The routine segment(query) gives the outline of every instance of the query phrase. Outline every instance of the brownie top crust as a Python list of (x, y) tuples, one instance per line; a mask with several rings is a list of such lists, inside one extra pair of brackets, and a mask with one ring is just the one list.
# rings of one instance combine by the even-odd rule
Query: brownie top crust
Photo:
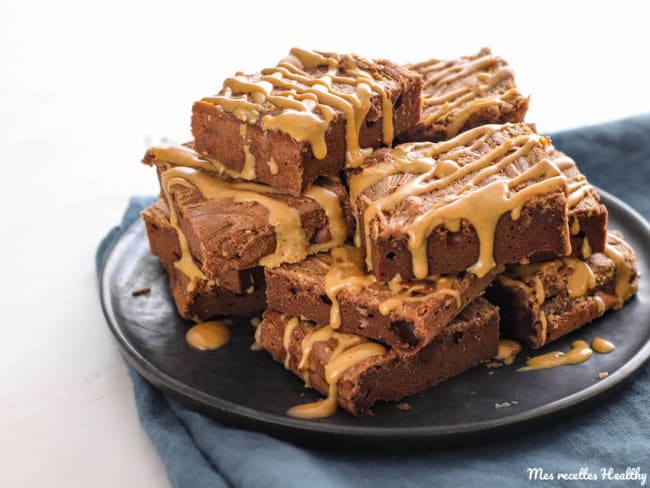
[(308, 142), (316, 159), (324, 159), (327, 154), (326, 136), (332, 121), (344, 118), (346, 122), (347, 164), (353, 167), (361, 164), (364, 152), (359, 144), (359, 131), (366, 119), (375, 120), (383, 113), (383, 143), (390, 146), (394, 140), (393, 111), (393, 99), (398, 99), (404, 87), (404, 79), (421, 78), (418, 74), (388, 61), (371, 61), (354, 54), (337, 54), (293, 48), (287, 57), (276, 66), (264, 69), (254, 74), (239, 73), (225, 80), (221, 92), (196, 102), (220, 107), (243, 122), (260, 125), (263, 130), (278, 130), (290, 135), (294, 140)]
[(471, 117), (481, 110), (492, 109), (508, 119), (500, 122), (513, 121), (521, 121), (528, 106), (528, 100), (517, 90), (513, 72), (505, 60), (492, 54), (489, 48), (484, 48), (474, 55), (461, 57), (454, 60), (445, 60), (433, 59), (407, 66), (423, 76), (422, 109), (422, 119), (420, 124), (436, 139), (450, 138), (456, 136)]
[(350, 213), (347, 193), (338, 178), (322, 178), (311, 186), (300, 196), (288, 195), (266, 185), (235, 179), (227, 173), (223, 173), (210, 162), (201, 159), (189, 146), (162, 146), (148, 149), (143, 161), (158, 168), (162, 193), (170, 208), (169, 221), (178, 235), (182, 258), (175, 265), (193, 282), (207, 278), (195, 259), (201, 261), (202, 267), (221, 272), (227, 268), (242, 269), (259, 265), (273, 267), (285, 262), (299, 262), (309, 254), (340, 246), (352, 232), (354, 223)]
[(408, 236), (408, 247), (411, 254), (413, 273), (416, 278), (424, 279), (428, 274), (427, 251), (426, 242), (428, 237), (438, 226), (457, 233), (463, 221), (468, 222), (475, 229), (480, 245), (478, 260), (467, 270), (482, 277), (496, 266), (493, 254), (495, 231), (499, 218), (509, 213), (513, 220), (518, 219), (525, 203), (533, 198), (560, 192), (564, 195), (568, 191), (565, 178), (555, 165), (551, 163), (546, 153), (549, 139), (536, 133), (533, 127), (527, 124), (510, 124), (481, 126), (463, 133), (448, 141), (437, 143), (424, 142), (403, 144), (391, 149), (377, 149), (364, 163), (360, 169), (349, 171), (350, 196), (358, 221), (355, 242), (359, 245), (365, 244), (366, 264), (372, 269), (373, 235), (385, 229)]
[[(595, 212), (600, 204), (600, 197), (596, 191), (590, 184), (585, 175), (581, 173), (575, 161), (570, 157), (564, 153), (556, 149), (552, 144), (547, 147), (547, 154), (552, 163), (561, 171), (567, 182), (567, 188), (568, 192), (567, 201), (567, 205), (570, 217), (581, 211), (588, 212)], [(570, 223), (572, 227), (571, 234), (576, 234), (579, 230), (579, 222), (573, 219)]]
[(389, 282), (378, 282), (375, 275), (364, 273), (362, 257), (357, 247), (345, 246), (311, 256), (299, 263), (287, 264), (265, 271), (268, 307), (289, 315), (300, 316), (319, 324), (328, 324), (333, 328), (343, 332), (363, 336), (387, 345), (407, 355), (417, 352), (431, 342), (450, 321), (469, 303), (479, 296), (503, 267), (499, 266), (481, 279), (471, 273), (432, 277), (426, 280), (404, 281), (398, 274)]
[(609, 231), (607, 237), (605, 253), (595, 253), (583, 259), (572, 257), (566, 257), (541, 263), (535, 263), (508, 267), (505, 273), (496, 278), (503, 286), (517, 286), (527, 291), (539, 305), (544, 303), (548, 298), (564, 294), (570, 298), (577, 298), (593, 294), (595, 290), (602, 290), (606, 287), (611, 287), (611, 293), (615, 298), (612, 307), (618, 309), (638, 291), (638, 274), (636, 270), (636, 257), (634, 251), (617, 231)]

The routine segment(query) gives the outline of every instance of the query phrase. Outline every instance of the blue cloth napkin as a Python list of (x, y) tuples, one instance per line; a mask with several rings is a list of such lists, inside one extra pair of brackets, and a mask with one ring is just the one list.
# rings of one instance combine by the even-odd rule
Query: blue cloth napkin
[[(159, 452), (171, 483), (178, 487), (306, 487), (452, 486), (456, 487), (479, 486), (513, 487), (541, 483), (529, 480), (528, 468), (541, 467), (548, 473), (578, 473), (582, 467), (599, 476), (602, 468), (613, 468), (615, 473), (639, 466), (641, 474), (650, 472), (650, 367), (646, 365), (634, 381), (589, 412), (557, 423), (553, 427), (493, 443), (454, 449), (396, 454), (386, 445), (386, 454), (361, 452), (354, 453), (305, 449), (258, 433), (229, 428), (170, 399), (145, 381), (138, 373), (129, 368), (141, 423)], [(592, 183), (601, 186), (630, 204), (650, 219), (650, 116), (646, 115), (600, 125), (562, 132), (551, 136), (555, 145), (575, 158)], [(100, 273), (108, 252), (124, 230), (138, 217), (138, 212), (155, 199), (149, 197), (133, 197), (121, 224), (110, 232), (98, 248), (96, 266)], [(588, 482), (556, 481), (548, 486), (641, 486), (641, 480)]]

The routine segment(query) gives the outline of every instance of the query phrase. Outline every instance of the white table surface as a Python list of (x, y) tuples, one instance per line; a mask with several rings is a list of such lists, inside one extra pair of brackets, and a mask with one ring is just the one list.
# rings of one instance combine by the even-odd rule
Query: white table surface
[(165, 138), (178, 141), (188, 140), (191, 101), (218, 90), (224, 77), (239, 69), (250, 71), (276, 61), (295, 45), (408, 61), (467, 54), (489, 45), (513, 64), (522, 90), (532, 95), (529, 117), (544, 132), (650, 111), (647, 18), (634, 2), (583, 3), (575, 7), (569, 2), (512, 3), (482, 2), (473, 7), (461, 1), (419, 12), (416, 4), (402, 0), (391, 3), (326, 2), (329, 8), (310, 9), (307, 2), (283, 2), (285, 15), (252, 2), (234, 2), (206, 9), (190, 2), (0, 2), (0, 164), (5, 176), (0, 192), (2, 277), (0, 291), (3, 337), (0, 347), (0, 486), (137, 487), (167, 486), (164, 468), (137, 419), (130, 381), (102, 315), (97, 295), (93, 258), (97, 242), (119, 219), (131, 194), (157, 194), (154, 172), (138, 163), (146, 147)]

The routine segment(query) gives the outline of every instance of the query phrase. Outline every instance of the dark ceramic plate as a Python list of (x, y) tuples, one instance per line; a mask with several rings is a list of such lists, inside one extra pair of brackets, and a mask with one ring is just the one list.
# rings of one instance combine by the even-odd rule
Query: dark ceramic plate
[[(143, 225), (139, 220), (124, 234), (111, 253), (101, 280), (101, 297), (106, 318), (127, 360), (152, 384), (186, 404), (229, 424), (266, 432), (276, 436), (311, 444), (361, 445), (380, 446), (389, 439), (392, 445), (449, 445), (482, 436), (503, 435), (552, 421), (559, 416), (594, 403), (635, 373), (650, 356), (650, 263), (645, 253), (650, 249), (650, 226), (641, 216), (616, 198), (602, 191), (603, 199), (609, 210), (610, 228), (620, 230), (638, 253), (638, 265), (642, 278), (638, 295), (621, 311), (607, 314), (592, 324), (548, 346), (541, 351), (568, 350), (572, 341), (578, 338), (588, 340), (601, 335), (616, 344), (616, 351), (606, 355), (596, 354), (583, 364), (533, 372), (516, 372), (527, 356), (540, 353), (525, 349), (514, 365), (493, 370), (479, 366), (422, 394), (407, 398), (413, 410), (401, 411), (392, 403), (376, 405), (374, 416), (355, 418), (342, 410), (327, 419), (309, 421), (290, 418), (284, 414), (290, 406), (318, 398), (314, 391), (304, 390), (302, 382), (263, 352), (250, 351), (254, 330), (248, 320), (240, 320), (232, 326), (232, 341), (219, 351), (199, 352), (187, 346), (183, 336), (190, 325), (176, 314), (163, 270), (156, 259), (150, 255)], [(131, 290), (150, 286), (151, 293), (134, 297)], [(494, 407), (513, 400), (517, 403), (505, 408)], [(599, 371), (610, 375), (599, 380)]]

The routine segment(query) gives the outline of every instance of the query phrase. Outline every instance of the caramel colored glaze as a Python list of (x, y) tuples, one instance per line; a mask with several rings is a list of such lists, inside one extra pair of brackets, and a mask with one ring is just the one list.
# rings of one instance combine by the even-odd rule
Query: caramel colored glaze
[[(547, 149), (547, 153), (551, 161), (561, 172), (566, 181), (568, 190), (567, 205), (569, 210), (574, 209), (583, 198), (589, 194), (597, 195), (584, 175), (577, 171), (577, 167), (575, 161), (568, 156), (558, 151), (551, 145)], [(571, 222), (570, 229), (571, 234), (576, 236), (580, 231), (580, 223), (578, 219), (574, 217)]]
[(571, 270), (567, 280), (567, 290), (570, 297), (572, 298), (585, 296), (588, 290), (593, 289), (596, 285), (596, 278), (593, 272), (587, 263), (575, 258), (563, 258), (563, 261), (567, 267)]
[[(495, 231), (499, 218), (508, 212), (513, 220), (517, 220), (525, 203), (532, 197), (566, 188), (565, 180), (555, 165), (545, 159), (530, 167), (512, 179), (503, 173), (505, 168), (523, 158), (535, 147), (546, 147), (548, 139), (533, 133), (520, 135), (512, 139), (506, 139), (496, 148), (453, 171), (448, 171), (448, 162), (442, 177), (435, 177), (440, 161), (437, 156), (467, 145), (469, 151), (482, 145), (486, 139), (508, 125), (484, 125), (463, 133), (451, 140), (439, 143), (413, 143), (400, 145), (391, 152), (392, 160), (363, 170), (350, 178), (350, 192), (352, 204), (362, 192), (386, 177), (401, 173), (409, 173), (417, 175), (384, 197), (369, 203), (363, 215), (366, 245), (366, 266), (372, 270), (372, 248), (370, 236), (371, 220), (396, 207), (407, 198), (411, 198), (456, 184), (460, 179), (472, 177), (457, 190), (458, 197), (435, 205), (421, 213), (411, 221), (404, 224), (402, 232), (408, 235), (408, 244), (412, 259), (413, 272), (416, 278), (425, 279), (428, 274), (427, 249), (426, 243), (429, 235), (439, 226), (443, 226), (451, 232), (459, 232), (462, 221), (467, 221), (476, 230), (480, 245), (478, 261), (467, 270), (481, 277), (488, 273), (496, 264), (493, 256)], [(517, 190), (518, 185), (533, 181), (528, 186)], [(361, 236), (355, 236), (355, 243), (360, 244)]]
[(592, 350), (596, 352), (596, 353), (605, 354), (611, 353), (615, 348), (614, 344), (609, 341), (601, 337), (597, 337), (592, 340), (591, 345)]
[[(332, 303), (330, 310), (330, 326), (334, 329), (338, 329), (341, 325), (340, 305), (337, 296), (342, 289), (352, 293), (358, 293), (364, 288), (377, 282), (374, 275), (365, 273), (362, 268), (363, 264), (359, 249), (351, 246), (344, 246), (330, 250), (335, 263), (329, 265), (321, 261), (328, 270), (325, 277), (325, 286), (326, 294)], [(394, 295), (380, 303), (379, 310), (382, 315), (387, 315), (404, 304), (410, 302), (424, 302), (436, 295), (447, 295), (456, 301), (457, 306), (461, 307), (461, 297), (459, 291), (454, 288), (456, 281), (455, 277), (427, 277), (435, 283), (435, 290), (425, 294), (417, 294), (428, 287), (422, 284), (414, 284), (402, 282), (401, 278), (398, 274), (388, 285)]]
[(409, 285), (402, 282), (399, 274), (389, 282), (390, 290), (396, 293), (394, 296), (383, 301), (379, 306), (380, 313), (385, 316), (405, 303), (412, 302), (421, 302), (426, 301), (437, 295), (447, 295), (454, 299), (459, 309), (461, 305), (461, 299), (459, 291), (453, 288), (456, 279), (452, 277), (430, 277), (435, 281), (436, 289), (429, 293), (421, 295), (414, 295), (424, 289), (425, 285)]
[(294, 418), (305, 419), (315, 419), (328, 417), (334, 414), (337, 409), (338, 396), (337, 385), (335, 384), (329, 384), (328, 397), (312, 402), (294, 406), (287, 411), (287, 415)]
[(592, 298), (595, 302), (597, 306), (598, 313), (599, 315), (603, 315), (605, 313), (606, 309), (606, 305), (604, 301), (600, 296), (596, 294)]
[(289, 346), (291, 341), (291, 338), (294, 330), (299, 323), (299, 319), (295, 317), (292, 317), (287, 324), (284, 331), (283, 340), (283, 345), (285, 352), (284, 367), (288, 370), (291, 358)]
[[(206, 198), (216, 200), (229, 198), (235, 201), (250, 202), (255, 202), (263, 206), (268, 210), (269, 222), (275, 228), (276, 236), (276, 249), (274, 253), (265, 257), (260, 260), (260, 265), (273, 267), (285, 262), (296, 262), (301, 260), (309, 254), (309, 245), (305, 237), (299, 215), (297, 211), (281, 201), (271, 198), (268, 194), (276, 191), (271, 188), (257, 183), (227, 183), (191, 168), (175, 167), (165, 171), (162, 175), (163, 186), (167, 192), (175, 185), (189, 186), (200, 191)], [(185, 259), (185, 252), (181, 260)], [(187, 261), (192, 261), (190, 256)]]
[(268, 161), (269, 170), (272, 176), (273, 174), (274, 176), (279, 174), (279, 168), (276, 161), (272, 158)]
[(386, 349), (377, 343), (367, 342), (362, 342), (360, 337), (336, 332), (332, 327), (328, 325), (312, 331), (303, 338), (301, 345), (301, 358), (298, 368), (303, 374), (307, 387), (310, 383), (309, 378), (308, 362), (313, 346), (316, 342), (327, 342), (334, 339), (336, 344), (325, 367), (325, 378), (329, 386), (328, 397), (314, 402), (293, 407), (287, 411), (287, 415), (297, 418), (308, 419), (323, 418), (335, 413), (337, 406), (337, 384), (342, 375), (349, 369), (365, 359), (375, 356), (385, 354)]
[(248, 143), (246, 143), (247, 129), (247, 125), (243, 124), (240, 127), (240, 134), (244, 142), (243, 147), (245, 156), (244, 165), (241, 171), (241, 177), (248, 180), (252, 180), (256, 178), (255, 163), (255, 159), (252, 153), (250, 152)]
[(591, 246), (587, 237), (584, 237), (582, 243), (581, 250), (581, 254), (583, 258), (583, 259), (587, 259), (591, 256), (592, 252), (592, 250)]
[(341, 204), (337, 195), (329, 189), (315, 185), (311, 185), (304, 193), (304, 195), (314, 199), (325, 212), (328, 219), (329, 230), (331, 237), (329, 241), (319, 245), (311, 245), (311, 252), (315, 252), (330, 249), (334, 246), (341, 245), (347, 239), (347, 227)]
[(541, 329), (539, 333), (539, 339), (540, 347), (546, 343), (548, 336), (548, 322), (546, 317), (546, 313), (544, 311), (540, 311), (539, 316), (540, 323), (541, 325)]
[[(250, 182), (225, 182), (201, 171), (201, 160), (192, 156), (197, 154), (189, 148), (171, 146), (167, 148), (156, 148), (156, 157), (165, 162), (171, 159), (173, 164), (179, 164), (165, 171), (161, 177), (161, 186), (169, 202), (175, 184), (199, 190), (205, 198), (214, 200), (227, 199), (243, 202), (255, 202), (265, 207), (268, 212), (270, 224), (274, 227), (276, 236), (276, 248), (274, 253), (260, 259), (260, 266), (274, 267), (286, 262), (298, 262), (310, 254), (342, 244), (345, 240), (347, 231), (343, 213), (337, 196), (332, 191), (314, 184), (305, 194), (317, 201), (324, 210), (328, 218), (331, 237), (330, 241), (320, 244), (311, 244), (306, 241), (298, 211), (288, 205), (268, 195), (278, 191), (265, 185)], [(181, 250), (181, 259), (174, 265), (190, 279), (188, 291), (193, 290), (197, 282), (206, 278), (192, 258), (187, 241), (179, 225), (174, 205), (170, 205), (170, 222), (178, 234)], [(194, 160), (190, 167), (180, 165), (188, 160)]]
[(348, 251), (346, 247), (333, 249), (331, 253), (334, 259), (334, 263), (330, 266), (326, 274), (324, 282), (327, 296), (332, 303), (330, 310), (330, 326), (334, 329), (338, 329), (341, 324), (340, 306), (337, 297), (338, 293), (344, 289), (352, 293), (358, 293), (365, 287), (375, 282), (374, 276), (365, 274), (361, 268), (351, 259), (347, 256)]
[(500, 339), (498, 346), (498, 353), (495, 359), (499, 360), (501, 362), (506, 365), (511, 365), (515, 360), (518, 355), (522, 350), (522, 346), (516, 341), (508, 339)]
[(229, 330), (223, 322), (217, 321), (207, 321), (196, 324), (186, 332), (186, 342), (192, 347), (199, 350), (214, 350), (219, 348), (229, 342), (230, 336)]
[[(175, 268), (185, 275), (188, 279), (187, 292), (191, 293), (199, 283), (208, 279), (195, 263), (190, 251), (186, 237), (180, 227), (176, 210), (174, 205), (169, 204), (170, 216), (169, 222), (176, 232), (179, 243), (181, 254), (180, 259), (174, 263)], [(164, 177), (170, 171), (166, 171), (161, 178), (161, 188), (168, 202), (172, 201), (173, 190), (169, 180)]]
[(443, 61), (434, 59), (409, 66), (424, 76), (422, 100), (423, 108), (423, 122), (429, 124), (451, 120), (446, 129), (447, 139), (456, 136), (460, 131), (467, 120), (476, 112), (487, 107), (501, 105), (521, 96), (514, 86), (514, 76), (503, 60), (495, 56), (487, 49), (483, 49), (477, 55), (462, 58), (456, 61)]
[(615, 234), (610, 232), (608, 235), (608, 241), (606, 245), (605, 255), (615, 263), (616, 270), (615, 277), (616, 281), (615, 286), (615, 292), (618, 299), (615, 309), (620, 309), (626, 301), (632, 297), (638, 290), (638, 281), (632, 269), (627, 266), (624, 255), (616, 249), (615, 245), (626, 245), (622, 239)]
[[(162, 161), (173, 166), (181, 166), (216, 173), (220, 176), (226, 176), (235, 179), (252, 179), (245, 177), (244, 173), (233, 170), (229, 168), (217, 161), (209, 161), (202, 158), (193, 148), (183, 145), (162, 145), (149, 148), (148, 152), (152, 154), (156, 160)], [(246, 171), (247, 175), (250, 176), (250, 171)]]
[(258, 323), (256, 327), (256, 332), (255, 330), (254, 338), (255, 340), (253, 344), (251, 345), (250, 350), (255, 351), (259, 351), (263, 349), (262, 345), (261, 344), (261, 328)]
[[(596, 279), (594, 273), (587, 263), (576, 258), (569, 257), (561, 258), (564, 264), (570, 271), (567, 278), (567, 292), (569, 297), (573, 298), (585, 296), (589, 290), (593, 289), (596, 285)], [(499, 276), (499, 280), (506, 286), (517, 286), (521, 287), (525, 290), (530, 291), (532, 287), (528, 286), (531, 282), (535, 291), (536, 304), (541, 305), (546, 299), (543, 283), (537, 273), (544, 263), (533, 263), (531, 264), (515, 266), (510, 268), (509, 272), (519, 280), (504, 276)]]
[(226, 79), (220, 95), (204, 98), (203, 101), (219, 105), (225, 111), (230, 112), (243, 122), (254, 123), (260, 120), (260, 127), (265, 130), (279, 130), (299, 141), (305, 141), (310, 144), (314, 155), (317, 159), (323, 159), (327, 156), (326, 134), (338, 111), (342, 113), (346, 123), (347, 163), (349, 167), (360, 166), (365, 152), (359, 146), (359, 132), (372, 105), (373, 94), (381, 96), (383, 115), (383, 140), (386, 145), (392, 145), (394, 133), (392, 107), (392, 102), (385, 88), (369, 73), (359, 68), (352, 55), (326, 54), (293, 48), (287, 58), (275, 67), (262, 70), (256, 79), (239, 75)]
[(587, 360), (591, 357), (593, 352), (588, 343), (582, 340), (577, 340), (572, 343), (572, 347), (570, 351), (566, 353), (560, 352), (552, 352), (530, 358), (526, 361), (526, 366), (516, 371), (529, 371), (533, 370), (553, 368), (561, 366), (578, 364)]

